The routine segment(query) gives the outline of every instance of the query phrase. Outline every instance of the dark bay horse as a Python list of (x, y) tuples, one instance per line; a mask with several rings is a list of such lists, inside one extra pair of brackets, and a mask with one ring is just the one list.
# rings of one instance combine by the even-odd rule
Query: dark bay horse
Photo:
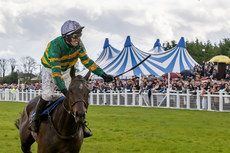
[(67, 96), (62, 103), (58, 105), (56, 109), (45, 119), (41, 122), (38, 133), (31, 132), (29, 129), (29, 117), (32, 112), (36, 106), (39, 97), (34, 98), (28, 103), (24, 109), (21, 117), (19, 121), (19, 127), (21, 144), (21, 148), (24, 153), (31, 153), (31, 145), (36, 141), (38, 145), (38, 153), (79, 153), (80, 149), (83, 142), (84, 135), (83, 134), (83, 124), (87, 110), (88, 106), (89, 89), (87, 83), (90, 75), (90, 71), (85, 77), (79, 76), (75, 76), (75, 71), (73, 72), (71, 68), (71, 77), (72, 79), (69, 88)]

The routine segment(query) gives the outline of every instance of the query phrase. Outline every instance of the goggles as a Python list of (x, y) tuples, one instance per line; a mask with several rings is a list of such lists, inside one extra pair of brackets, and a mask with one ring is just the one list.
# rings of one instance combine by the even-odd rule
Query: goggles
[(76, 39), (82, 36), (82, 33), (74, 33), (68, 36), (71, 38)]

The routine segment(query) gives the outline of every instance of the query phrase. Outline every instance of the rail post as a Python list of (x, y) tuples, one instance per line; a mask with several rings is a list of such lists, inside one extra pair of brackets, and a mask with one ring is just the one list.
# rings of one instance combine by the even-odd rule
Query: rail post
[(16, 97), (16, 101), (19, 101), (19, 90), (17, 88), (15, 91)]
[(187, 104), (186, 108), (189, 109), (190, 109), (190, 95), (189, 97), (190, 93), (189, 89), (187, 89), (187, 93), (186, 98), (187, 103), (186, 106)]
[(167, 88), (167, 100), (166, 107), (169, 108), (170, 106), (170, 95), (169, 88)]
[(89, 103), (91, 105), (93, 105), (93, 92), (91, 90), (90, 94), (90, 98)]
[(103, 98), (104, 104), (103, 102), (104, 105), (107, 104), (106, 101), (106, 93), (107, 92), (103, 91)]
[(135, 90), (132, 90), (132, 104), (130, 104), (134, 106), (135, 104)]
[(127, 106), (127, 102), (128, 98), (127, 89), (125, 89), (125, 101), (124, 105)]
[(110, 90), (110, 104), (113, 105), (114, 105), (113, 100), (113, 92), (114, 91)]
[(211, 111), (211, 95), (209, 91), (208, 93), (208, 99), (207, 97), (208, 103), (208, 110)]
[(180, 108), (180, 100), (179, 91), (177, 91), (177, 93), (176, 98), (177, 96), (176, 101), (177, 99), (176, 103), (176, 107), (179, 108)]
[(9, 89), (5, 89), (5, 100), (8, 101), (9, 101)]
[(197, 97), (196, 101), (197, 105), (197, 109), (200, 110), (200, 91), (199, 90), (195, 91), (197, 92)]
[(223, 111), (223, 92), (224, 91), (220, 90), (219, 95), (219, 111)]
[(97, 90), (97, 103), (95, 104), (99, 105), (99, 90)]

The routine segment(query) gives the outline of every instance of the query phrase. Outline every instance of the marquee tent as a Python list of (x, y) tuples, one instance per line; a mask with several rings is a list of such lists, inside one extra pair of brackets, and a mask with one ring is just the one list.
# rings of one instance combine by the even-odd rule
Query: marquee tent
[(104, 44), (103, 49), (101, 53), (95, 62), (100, 65), (100, 64), (104, 63), (104, 62), (109, 60), (113, 58), (118, 55), (120, 51), (116, 49), (109, 44), (109, 40), (110, 39), (106, 38)]
[[(165, 73), (170, 72), (176, 72), (180, 73), (181, 71), (190, 69), (194, 67), (195, 65), (199, 65), (198, 64), (189, 54), (186, 48), (186, 45), (183, 37), (182, 36), (179, 42), (175, 47), (170, 50), (157, 54), (152, 54), (152, 56), (145, 62), (153, 65), (154, 65), (160, 69)], [(160, 73), (159, 75), (161, 75)]]
[(148, 75), (152, 74), (156, 76), (160, 76), (166, 73), (171, 72), (177, 72), (179, 73), (184, 70), (192, 68), (196, 65), (198, 65), (198, 64), (189, 54), (186, 48), (185, 42), (183, 36), (179, 41), (178, 45), (170, 50), (166, 51), (156, 54), (152, 54), (142, 51), (134, 46), (131, 41), (129, 36), (128, 36), (124, 45), (124, 47), (120, 53), (115, 56), (110, 60), (104, 63), (100, 63), (99, 65), (106, 73), (111, 74), (115, 76), (127, 71), (139, 63), (144, 59), (150, 54), (152, 56), (149, 58), (144, 62), (136, 68), (129, 72), (123, 75), (124, 76), (141, 75)]
[(147, 52), (155, 54), (159, 53), (164, 52), (164, 50), (161, 45), (160, 43), (160, 39), (157, 39), (152, 49)]
[[(132, 43), (130, 39), (130, 36), (128, 36), (124, 45), (124, 47), (122, 51), (112, 60), (102, 65), (101, 68), (106, 72), (110, 74), (117, 75), (118, 75), (130, 69), (139, 63), (149, 55), (149, 53), (142, 51), (135, 47)], [(152, 74), (156, 75), (160, 74), (161, 75), (165, 73), (160, 69), (155, 68), (153, 63), (153, 65), (149, 64), (151, 63), (145, 64), (147, 62), (145, 62), (133, 70), (123, 75), (125, 76), (140, 75), (148, 75)]]

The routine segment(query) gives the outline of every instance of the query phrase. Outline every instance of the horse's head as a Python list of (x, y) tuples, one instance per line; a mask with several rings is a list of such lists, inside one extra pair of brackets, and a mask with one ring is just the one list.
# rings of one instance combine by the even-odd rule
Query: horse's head
[(87, 73), (85, 77), (79, 76), (81, 75), (75, 76), (75, 72), (72, 68), (70, 73), (72, 78), (67, 95), (68, 103), (70, 109), (75, 118), (75, 120), (82, 122), (84, 121), (85, 115), (87, 111), (88, 105), (88, 101), (90, 90), (87, 83), (90, 75), (90, 72)]

